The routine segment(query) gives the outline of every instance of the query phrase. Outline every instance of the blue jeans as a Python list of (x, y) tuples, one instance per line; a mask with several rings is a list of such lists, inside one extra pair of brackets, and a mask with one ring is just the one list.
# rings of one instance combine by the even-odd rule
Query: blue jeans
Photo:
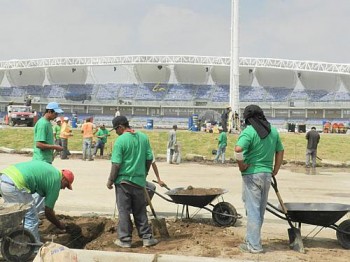
[(6, 175), (2, 174), (0, 178), (0, 190), (5, 203), (21, 203), (25, 204), (32, 203), (31, 207), (25, 214), (25, 219), (24, 228), (28, 229), (34, 236), (37, 242), (40, 242), (40, 238), (38, 229), (39, 221), (37, 211), (32, 195), (23, 189), (24, 190), (19, 190), (14, 184), (12, 180), (8, 177)]
[(310, 166), (310, 156), (312, 160), (312, 167), (314, 168), (316, 167), (316, 163), (317, 149), (307, 149), (306, 152), (306, 166)]
[(221, 146), (223, 147), (218, 146), (220, 147), (218, 148), (215, 160), (217, 162), (221, 154), (222, 159), (222, 163), (225, 163), (225, 158), (226, 146)]
[(88, 160), (92, 159), (91, 144), (92, 146), (92, 138), (84, 138), (83, 141), (83, 159), (90, 159)]
[(261, 228), (263, 223), (265, 210), (266, 208), (271, 181), (271, 173), (256, 173), (242, 176), (243, 180), (243, 202), (245, 203), (245, 207), (247, 215), (247, 223), (246, 242), (249, 248), (258, 251), (262, 251), (261, 236)]
[(96, 156), (98, 149), (100, 149), (100, 156), (103, 156), (104, 151), (105, 143), (100, 140), (98, 140), (95, 146), (94, 152), (94, 156)]

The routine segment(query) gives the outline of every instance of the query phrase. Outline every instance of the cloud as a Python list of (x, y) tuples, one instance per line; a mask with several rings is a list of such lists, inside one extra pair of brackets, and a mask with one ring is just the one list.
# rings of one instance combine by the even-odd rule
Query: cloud
[(276, 1), (268, 0), (264, 10), (265, 12), (243, 24), (241, 28), (241, 54), (248, 56), (255, 56), (309, 60), (319, 60), (337, 62), (342, 62), (349, 61), (349, 56), (343, 56), (347, 51), (349, 41), (349, 37), (341, 31), (348, 22), (348, 14), (350, 7), (350, 2), (341, 0), (335, 2), (331, 1), (317, 1), (313, 0), (303, 1), (296, 0), (292, 1)]
[(140, 37), (140, 42), (144, 44), (144, 48), (155, 54), (184, 54), (207, 55), (229, 55), (230, 45), (230, 25), (228, 21), (222, 18), (212, 15), (202, 15), (194, 10), (183, 8), (172, 7), (163, 5), (158, 5), (146, 15), (138, 28), (138, 32)]
[[(0, 36), (0, 60), (65, 56), (90, 56), (148, 54), (198, 55), (230, 56), (230, 1), (194, 0), (121, 0), (117, 1), (111, 0), (48, 0), (3, 0), (0, 12), (0, 22), (3, 26)], [(240, 56), (257, 57), (265, 57), (336, 62), (349, 62), (350, 56), (348, 50), (350, 40), (346, 30), (349, 23), (350, 1), (346, 0), (295, 0), (291, 1), (281, 0), (240, 0)]]

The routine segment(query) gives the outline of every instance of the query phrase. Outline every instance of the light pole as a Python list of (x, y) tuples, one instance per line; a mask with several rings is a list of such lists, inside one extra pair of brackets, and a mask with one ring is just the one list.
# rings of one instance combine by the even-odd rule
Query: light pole
[(239, 0), (231, 0), (231, 42), (230, 73), (230, 105), (234, 114), (235, 110), (240, 116), (239, 97), (239, 41)]

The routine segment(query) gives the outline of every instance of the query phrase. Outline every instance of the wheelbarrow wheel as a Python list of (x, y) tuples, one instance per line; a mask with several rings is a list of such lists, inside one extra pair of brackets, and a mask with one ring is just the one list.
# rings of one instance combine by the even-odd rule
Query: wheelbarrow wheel
[(28, 243), (35, 243), (36, 241), (34, 236), (31, 232), (26, 229), (21, 229), (19, 230), (15, 230), (7, 235), (2, 239), (1, 252), (2, 256), (8, 261), (27, 261), (31, 258), (33, 254), (35, 249), (35, 245), (25, 245)]
[[(338, 227), (338, 229), (336, 234), (338, 241), (341, 245), (342, 247), (346, 249), (350, 249), (350, 219), (343, 221)], [(344, 231), (349, 233), (346, 233), (348, 234), (338, 231), (338, 230)]]
[(212, 213), (212, 218), (215, 223), (220, 226), (231, 226), (235, 224), (237, 220), (237, 212), (233, 205), (227, 202), (220, 202), (214, 206)]

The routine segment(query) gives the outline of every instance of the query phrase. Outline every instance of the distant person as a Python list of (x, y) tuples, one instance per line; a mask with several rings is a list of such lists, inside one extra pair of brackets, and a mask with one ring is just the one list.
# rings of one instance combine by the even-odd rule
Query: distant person
[(92, 151), (92, 143), (94, 132), (95, 127), (93, 123), (91, 122), (91, 118), (87, 118), (85, 122), (81, 127), (81, 131), (83, 134), (83, 160), (89, 161), (93, 161), (94, 160), (92, 156), (93, 156)]
[(28, 95), (25, 101), (25, 106), (31, 106), (32, 102), (32, 98), (31, 95)]
[(120, 116), (120, 113), (119, 108), (116, 108), (115, 111), (115, 117)]
[(58, 151), (62, 151), (63, 147), (59, 145), (55, 145), (52, 126), (50, 122), (51, 121), (57, 118), (58, 114), (64, 113), (63, 112), (58, 103), (54, 102), (50, 102), (46, 107), (44, 116), (39, 119), (34, 128), (34, 141), (33, 160), (39, 160), (44, 161), (51, 164), (54, 160), (54, 156), (53, 152), (54, 150)]
[(309, 168), (310, 166), (310, 156), (312, 160), (312, 167), (315, 168), (316, 166), (317, 149), (319, 141), (320, 141), (320, 136), (315, 127), (312, 127), (311, 130), (306, 133), (307, 144), (306, 153), (306, 167)]
[(227, 107), (224, 111), (221, 116), (221, 124), (224, 132), (227, 132), (228, 130), (228, 120), (231, 109), (231, 107)]
[(60, 156), (62, 160), (69, 159), (68, 156), (69, 154), (70, 156), (70, 152), (68, 148), (68, 140), (73, 134), (71, 128), (69, 124), (69, 119), (68, 117), (64, 117), (63, 122), (61, 127), (60, 138), (63, 149)]
[(167, 147), (170, 152), (169, 163), (172, 164), (173, 164), (173, 159), (175, 151), (177, 147), (177, 139), (176, 135), (177, 125), (173, 125), (173, 127), (171, 131), (169, 131), (168, 138), (168, 143)]
[[(46, 162), (50, 164), (54, 161), (54, 151), (59, 152), (63, 150), (63, 146), (54, 144), (54, 138), (52, 126), (50, 121), (56, 119), (59, 113), (60, 114), (64, 112), (60, 107), (58, 103), (54, 102), (50, 102), (47, 106), (43, 117), (38, 120), (34, 127), (34, 139), (33, 160), (38, 160)], [(33, 197), (35, 200), (35, 204), (38, 212), (40, 213), (44, 212), (44, 198), (38, 194), (34, 194)]]
[[(5, 202), (6, 203), (32, 204), (33, 198), (32, 194), (36, 193), (45, 199), (45, 215), (48, 220), (58, 228), (62, 230), (66, 229), (65, 224), (59, 221), (54, 212), (54, 207), (59, 195), (61, 189), (67, 188), (72, 190), (72, 184), (74, 180), (74, 174), (69, 170), (59, 170), (50, 164), (43, 161), (34, 160), (27, 162), (23, 162), (12, 165), (2, 170), (0, 178), (0, 191)], [(24, 228), (28, 229), (34, 235), (36, 242), (41, 243), (38, 228), (39, 224), (38, 213), (35, 205), (31, 205), (30, 209), (25, 213)]]
[(56, 125), (53, 126), (53, 130), (54, 140), (55, 144), (58, 145), (62, 146), (60, 139), (61, 126), (62, 122), (60, 117), (57, 117), (55, 120)]
[(106, 129), (104, 124), (103, 123), (95, 134), (96, 138), (97, 136), (97, 141), (95, 147), (93, 155), (95, 157), (97, 153), (98, 149), (100, 149), (100, 156), (103, 156), (104, 154), (104, 149), (107, 142), (107, 139), (109, 135), (110, 137), (109, 131)]
[(261, 230), (264, 218), (272, 176), (276, 176), (283, 161), (284, 149), (279, 136), (277, 129), (270, 124), (266, 119), (262, 109), (256, 105), (248, 105), (244, 111), (244, 117), (247, 127), (241, 133), (235, 147), (235, 157), (242, 175), (243, 183), (243, 189), (242, 196), (245, 206), (247, 217), (247, 226), (245, 239), (245, 243), (241, 244), (240, 248), (242, 252), (259, 253), (263, 253), (263, 248), (261, 242)]
[(239, 115), (236, 110), (234, 113), (234, 122), (235, 130), (240, 131), (241, 122), (239, 118)]
[(227, 144), (227, 136), (225, 131), (223, 130), (218, 131), (220, 132), (218, 139), (218, 148), (215, 160), (213, 161), (216, 163), (218, 162), (220, 155), (221, 157), (221, 163), (224, 164), (225, 162), (225, 155)]
[(138, 233), (142, 239), (144, 247), (149, 247), (157, 244), (159, 242), (153, 237), (152, 230), (148, 222), (146, 207), (145, 191), (146, 181), (146, 176), (152, 163), (153, 155), (148, 138), (143, 132), (136, 132), (129, 126), (129, 122), (125, 116), (118, 116), (113, 119), (112, 123), (115, 130), (119, 137), (115, 142), (113, 147), (111, 160), (112, 165), (109, 177), (107, 183), (107, 188), (111, 189), (115, 188), (119, 222), (117, 228), (118, 239), (114, 243), (120, 247), (125, 248), (131, 248), (132, 238), (132, 230), (133, 226), (130, 217), (132, 213)]

